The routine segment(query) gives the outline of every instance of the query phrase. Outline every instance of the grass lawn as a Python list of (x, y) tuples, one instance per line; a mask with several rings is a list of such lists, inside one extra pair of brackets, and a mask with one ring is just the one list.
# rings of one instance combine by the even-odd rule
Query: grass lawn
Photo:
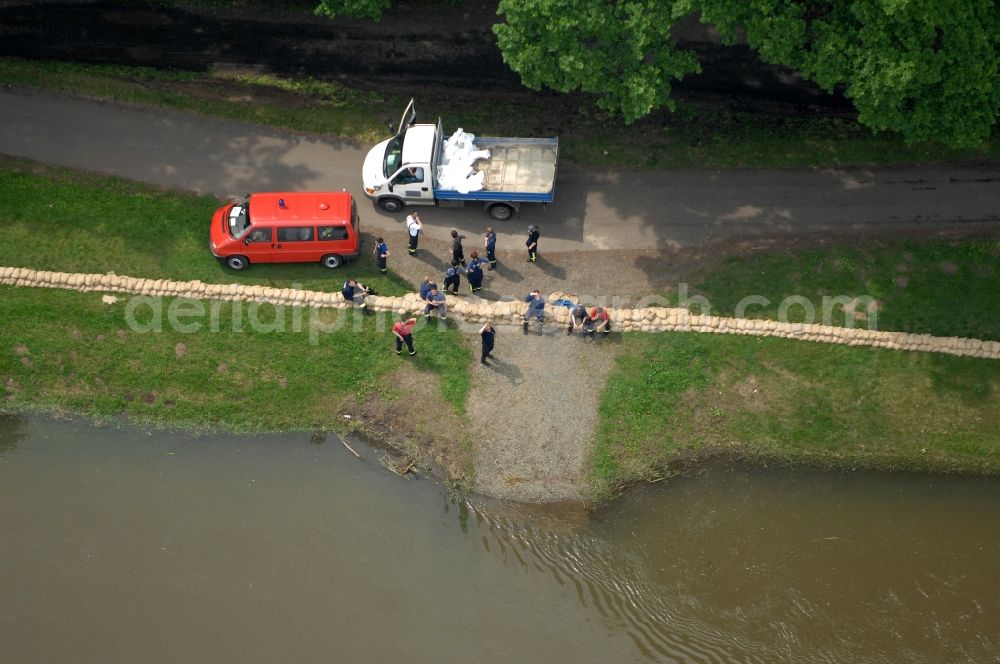
[[(321, 405), (338, 403), (348, 396), (361, 397), (378, 390), (397, 358), (389, 353), (390, 327), (365, 318), (362, 333), (353, 332), (353, 323), (320, 338), (319, 346), (310, 346), (307, 324), (300, 332), (232, 333), (229, 304), (220, 307), (221, 332), (190, 334), (169, 331), (139, 335), (127, 329), (121, 303), (108, 307), (100, 304), (100, 295), (2, 288), (0, 327), (0, 375), (18, 384), (7, 403), (60, 408), (102, 417), (124, 412), (145, 419), (204, 425), (216, 423), (238, 430), (309, 428), (331, 425), (337, 420)], [(337, 290), (350, 274), (388, 295), (403, 294), (413, 288), (395, 274), (380, 275), (365, 255), (354, 263), (332, 271), (313, 264), (260, 265), (237, 274), (216, 262), (207, 249), (208, 220), (219, 202), (211, 198), (166, 191), (112, 177), (105, 177), (0, 157), (0, 224), (7, 240), (0, 244), (0, 265), (75, 272), (108, 272), (153, 278)], [(463, 413), (469, 385), (469, 355), (456, 329), (432, 327), (421, 333), (415, 366), (438, 375), (443, 399)], [(27, 346), (33, 366), (22, 365), (14, 346)], [(179, 342), (188, 346), (188, 356), (175, 358), (173, 349)], [(265, 308), (260, 318), (270, 320), (273, 308)], [(219, 363), (230, 364), (227, 373), (216, 372)], [(141, 400), (148, 393), (157, 395), (150, 405)], [(288, 386), (274, 389), (279, 378)], [(395, 392), (383, 391), (379, 394), (391, 398)]]
[[(420, 118), (443, 118), (446, 128), (462, 127), (479, 135), (560, 136), (560, 161), (588, 167), (615, 167), (647, 169), (832, 166), (854, 164), (916, 163), (950, 160), (987, 159), (1000, 156), (1000, 140), (995, 136), (976, 149), (954, 149), (935, 144), (907, 144), (893, 134), (874, 134), (851, 119), (817, 112), (751, 111), (727, 103), (679, 98), (677, 112), (660, 111), (630, 126), (597, 110), (589, 96), (546, 93), (455, 89), (445, 97), (430, 94), (417, 98)], [(0, 83), (57, 91), (95, 98), (192, 111), (238, 121), (334, 135), (370, 144), (387, 136), (387, 124), (395, 126), (408, 98), (391, 89), (379, 93), (354, 89), (337, 82), (236, 72), (197, 72), (0, 58)]]
[[(799, 250), (728, 259), (723, 265), (693, 279), (692, 291), (708, 297), (714, 315), (736, 316), (741, 299), (752, 294), (769, 299), (768, 305), (755, 304), (745, 309), (745, 317), (778, 319), (782, 300), (795, 294), (807, 299), (815, 312), (814, 322), (823, 322), (823, 296), (872, 297), (877, 303), (877, 327), (884, 330), (1000, 340), (1000, 270), (996, 269), (1000, 253), (1000, 242), (995, 237), (946, 241), (869, 242), (862, 247), (851, 246), (817, 250)], [(807, 307), (796, 305), (787, 308), (787, 321), (802, 322), (807, 315)], [(846, 316), (840, 307), (830, 305), (830, 324), (843, 326)], [(857, 326), (867, 326), (867, 320), (857, 320)], [(858, 306), (857, 311), (866, 311), (866, 306)]]
[(242, 272), (233, 272), (214, 259), (208, 249), (208, 228), (213, 211), (223, 203), (215, 198), (161, 190), (145, 184), (0, 156), (0, 226), (5, 230), (5, 241), (0, 244), (0, 265), (59, 271), (103, 273), (113, 271), (121, 275), (221, 283), (259, 284), (284, 288), (297, 287), (310, 290), (339, 291), (344, 280), (352, 275), (386, 295), (400, 295), (413, 288), (393, 273), (381, 275), (370, 260), (371, 238), (365, 238), (361, 256), (352, 263), (331, 271), (317, 264), (280, 264), (253, 266)]
[(598, 499), (609, 497), (623, 483), (658, 476), (668, 464), (720, 451), (753, 460), (799, 462), (844, 467), (957, 471), (994, 474), (1000, 472), (1000, 361), (798, 342), (780, 339), (671, 333), (625, 335), (617, 364), (603, 394), (600, 423), (592, 464), (592, 484)]
[[(234, 333), (232, 304), (218, 305), (218, 331), (207, 331), (208, 317), (199, 319), (205, 326), (196, 333), (184, 333), (164, 327), (162, 332), (134, 332), (125, 322), (126, 299), (111, 305), (102, 304), (101, 294), (1, 286), (0, 291), (0, 339), (0, 377), (7, 397), (0, 409), (34, 408), (79, 413), (102, 420), (123, 413), (138, 421), (197, 427), (223, 427), (238, 431), (344, 429), (343, 406), (369, 397), (399, 399), (398, 385), (392, 385), (391, 372), (403, 362), (439, 376), (443, 398), (462, 413), (469, 386), (468, 365), (471, 359), (455, 329), (434, 324), (415, 330), (416, 357), (391, 353), (392, 337), (384, 317), (364, 317), (356, 322), (351, 312), (338, 312), (347, 317), (341, 330), (317, 335), (318, 343), (310, 344), (309, 317), (320, 314), (328, 322), (337, 312), (304, 310), (301, 331), (292, 330), (290, 307), (285, 312), (287, 324), (281, 332), (254, 331), (248, 323)], [(275, 307), (263, 306), (259, 318), (274, 321)]]

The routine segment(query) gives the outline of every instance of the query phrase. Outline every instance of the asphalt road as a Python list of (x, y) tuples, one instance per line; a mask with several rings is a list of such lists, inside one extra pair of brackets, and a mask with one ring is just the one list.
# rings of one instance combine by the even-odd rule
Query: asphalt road
[[(635, 172), (562, 169), (557, 178), (556, 201), (547, 208), (525, 206), (517, 217), (505, 223), (494, 222), (479, 208), (423, 210), (428, 235), (444, 240), (451, 227), (478, 234), (491, 222), (501, 235), (522, 237), (529, 222), (542, 226), (545, 252), (586, 250), (697, 247), (734, 239), (859, 234), (1000, 226), (1000, 164), (969, 166), (943, 164), (908, 168)], [(252, 191), (348, 189), (360, 200), (365, 225), (370, 229), (400, 229), (403, 215), (388, 215), (368, 204), (361, 189), (360, 170), (367, 146), (328, 136), (295, 133), (212, 119), (189, 113), (133, 107), (13, 89), (0, 92), (0, 153), (106, 173), (157, 184), (235, 198)]]

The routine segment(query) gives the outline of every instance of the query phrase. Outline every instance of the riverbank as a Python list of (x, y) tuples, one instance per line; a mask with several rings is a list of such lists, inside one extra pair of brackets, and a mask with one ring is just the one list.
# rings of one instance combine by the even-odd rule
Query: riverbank
[[(26, 408), (80, 414), (103, 422), (123, 418), (148, 426), (230, 430), (237, 432), (316, 431), (356, 432), (445, 468), (447, 477), (459, 483), (467, 481), (470, 459), (461, 437), (435, 434), (457, 430), (468, 388), (467, 364), (471, 356), (462, 349), (459, 333), (448, 326), (429, 326), (418, 333), (420, 353), (414, 358), (395, 356), (387, 322), (340, 311), (338, 330), (332, 313), (263, 306), (252, 310), (224, 303), (204, 307), (205, 321), (198, 321), (190, 314), (197, 301), (163, 298), (163, 310), (186, 308), (183, 325), (133, 329), (126, 301), (104, 301), (100, 295), (26, 289), (0, 288), (5, 314), (3, 337), (11, 341), (0, 362), (6, 398), (3, 410)], [(433, 406), (433, 412), (400, 410), (413, 398)], [(145, 308), (136, 315), (144, 326), (152, 320), (152, 308)], [(205, 326), (193, 333), (190, 325)]]
[[(242, 430), (356, 430), (390, 444), (396, 435), (413, 460), (431, 461), (451, 480), (489, 495), (538, 502), (586, 498), (603, 503), (623, 484), (653, 477), (672, 466), (723, 453), (751, 459), (837, 466), (995, 473), (1000, 455), (993, 426), (1000, 411), (995, 389), (1000, 374), (996, 360), (842, 346), (828, 350), (811, 347), (814, 335), (803, 330), (801, 338), (740, 338), (750, 333), (729, 322), (736, 341), (705, 341), (719, 335), (678, 332), (627, 332), (610, 340), (566, 339), (558, 323), (539, 339), (534, 331), (511, 353), (511, 343), (501, 343), (492, 367), (482, 367), (475, 377), (468, 420), (433, 405), (441, 395), (426, 378), (405, 367), (378, 375), (379, 352), (371, 343), (379, 336), (388, 348), (386, 313), (362, 319), (336, 303), (317, 310), (315, 302), (340, 295), (287, 289), (260, 289), (259, 303), (199, 301), (179, 283), (112, 277), (42, 273), (1, 268), (10, 286), (0, 288), (0, 300), (11, 300), (5, 335), (20, 341), (1, 365), (8, 405), (80, 412), (101, 418), (129, 416), (142, 422), (220, 426)], [(658, 317), (628, 324), (613, 310), (615, 325), (631, 329), (674, 329)], [(948, 339), (942, 351), (981, 355), (987, 344)], [(188, 282), (208, 299), (225, 300), (237, 288)], [(594, 472), (588, 484), (582, 471), (595, 428)], [(261, 324), (258, 304), (273, 305), (274, 318)], [(285, 349), (309, 365), (311, 372), (287, 362)], [(30, 288), (44, 283), (33, 277), (52, 278), (54, 290)], [(431, 352), (454, 356), (457, 349), (438, 346)], [(87, 314), (104, 319), (97, 333)], [(74, 293), (83, 277), (90, 292)], [(500, 335), (518, 338), (509, 326)], [(615, 354), (618, 366), (606, 380)], [(120, 294), (140, 296), (120, 303)], [(463, 307), (475, 317), (478, 305)], [(272, 396), (287, 389), (288, 399)]]
[[(848, 115), (820, 107), (781, 109), (766, 104), (740, 105), (721, 97), (703, 96), (681, 101), (676, 112), (659, 112), (628, 126), (595, 110), (579, 95), (546, 95), (522, 89), (495, 91), (487, 89), (465, 90), (418, 82), (405, 86), (417, 100), (421, 118), (442, 118), (446, 127), (464, 126), (484, 135), (560, 136), (560, 160), (565, 166), (636, 169), (793, 168), (988, 160), (1000, 157), (1000, 139), (994, 137), (977, 149), (955, 149), (933, 144), (908, 145), (892, 135), (874, 135)], [(337, 80), (270, 74), (253, 67), (223, 67), (202, 71), (19, 59), (0, 57), (0, 83), (96, 99), (188, 111), (241, 122), (337, 136), (366, 146), (385, 137), (387, 126), (395, 128), (409, 97), (399, 96), (396, 83), (378, 87), (378, 77), (368, 77), (364, 87)]]
[[(304, 308), (297, 330), (289, 307), (283, 326), (276, 325), (279, 307), (267, 306), (257, 314), (263, 328), (235, 330), (233, 304), (217, 305), (215, 331), (139, 333), (126, 326), (125, 299), (108, 304), (93, 294), (4, 287), (3, 337), (12, 343), (0, 356), (7, 409), (36, 408), (77, 412), (101, 419), (122, 417), (163, 426), (218, 427), (236, 430), (357, 430), (395, 443), (438, 468), (459, 485), (516, 499), (610, 498), (623, 483), (659, 477), (677, 464), (720, 453), (771, 462), (777, 460), (825, 465), (1000, 473), (996, 436), (990, 428), (1000, 414), (1000, 362), (772, 339), (665, 333), (619, 333), (594, 345), (553, 330), (543, 339), (505, 327), (500, 336), (495, 370), (473, 364), (476, 337), (436, 323), (418, 331), (418, 357), (395, 358), (385, 318), (356, 319), (348, 312), (340, 329), (311, 338), (314, 327), (331, 323), (324, 312)], [(38, 269), (149, 274), (143, 276), (335, 292), (345, 272), (330, 273), (317, 266), (267, 266), (236, 274), (209, 259), (203, 247), (204, 221), (218, 201), (114, 179), (8, 159), (0, 192), (0, 219), (13, 241), (0, 248), (2, 261)], [(998, 302), (979, 296), (995, 287), (994, 241), (981, 238), (883, 247), (866, 257), (842, 248), (798, 254), (802, 265), (765, 253), (725, 262), (695, 281), (727, 311), (738, 284), (755, 278), (769, 297), (799, 286), (811, 298), (823, 293), (863, 294), (865, 285), (882, 283), (886, 266), (911, 277), (902, 300), (883, 294), (880, 314), (900, 331), (927, 325), (942, 334), (954, 329), (991, 335)], [(951, 329), (948, 316), (934, 316), (945, 276), (953, 277), (952, 288), (978, 303)], [(350, 269), (377, 284), (389, 296), (412, 290), (406, 279), (373, 275), (365, 260)], [(492, 300), (521, 285), (503, 270), (487, 278)], [(553, 274), (571, 267), (574, 256), (547, 255)], [(611, 270), (623, 257), (615, 255), (606, 267), (598, 254), (588, 261), (590, 269)], [(909, 251), (909, 269), (891, 262)], [(393, 260), (408, 273), (412, 258)]]
[(664, 478), (676, 470), (718, 456), (737, 458), (755, 464), (797, 464), (827, 468), (930, 471), (993, 475), (1000, 473), (1000, 440), (995, 427), (1000, 418), (1000, 361), (842, 346), (817, 346), (789, 340), (673, 333), (666, 339), (653, 335), (627, 335), (602, 397), (591, 479), (597, 500), (605, 500), (632, 482)]

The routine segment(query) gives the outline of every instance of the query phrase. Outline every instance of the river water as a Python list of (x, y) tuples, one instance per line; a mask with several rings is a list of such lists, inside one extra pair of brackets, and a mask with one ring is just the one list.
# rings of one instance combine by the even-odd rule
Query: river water
[(334, 437), (194, 435), (28, 417), (0, 417), (0, 659), (5, 662), (275, 662), (279, 661), (556, 662), (690, 661), (695, 662), (1000, 662), (1000, 481), (905, 475), (825, 473), (718, 466), (633, 493), (596, 515), (568, 509), (538, 509), (458, 500), (429, 478), (400, 479), (374, 463), (356, 459)]

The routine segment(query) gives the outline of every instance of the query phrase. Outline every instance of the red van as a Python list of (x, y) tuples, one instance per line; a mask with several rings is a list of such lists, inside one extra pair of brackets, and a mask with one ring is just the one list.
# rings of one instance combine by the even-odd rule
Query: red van
[(241, 203), (234, 203), (221, 207), (214, 213), (210, 229), (210, 248), (213, 255), (234, 270), (244, 270), (250, 263), (317, 262), (330, 269), (339, 267), (344, 260), (358, 256), (360, 252), (359, 216), (353, 196), (347, 192), (300, 192), (296, 193), (254, 193)]

